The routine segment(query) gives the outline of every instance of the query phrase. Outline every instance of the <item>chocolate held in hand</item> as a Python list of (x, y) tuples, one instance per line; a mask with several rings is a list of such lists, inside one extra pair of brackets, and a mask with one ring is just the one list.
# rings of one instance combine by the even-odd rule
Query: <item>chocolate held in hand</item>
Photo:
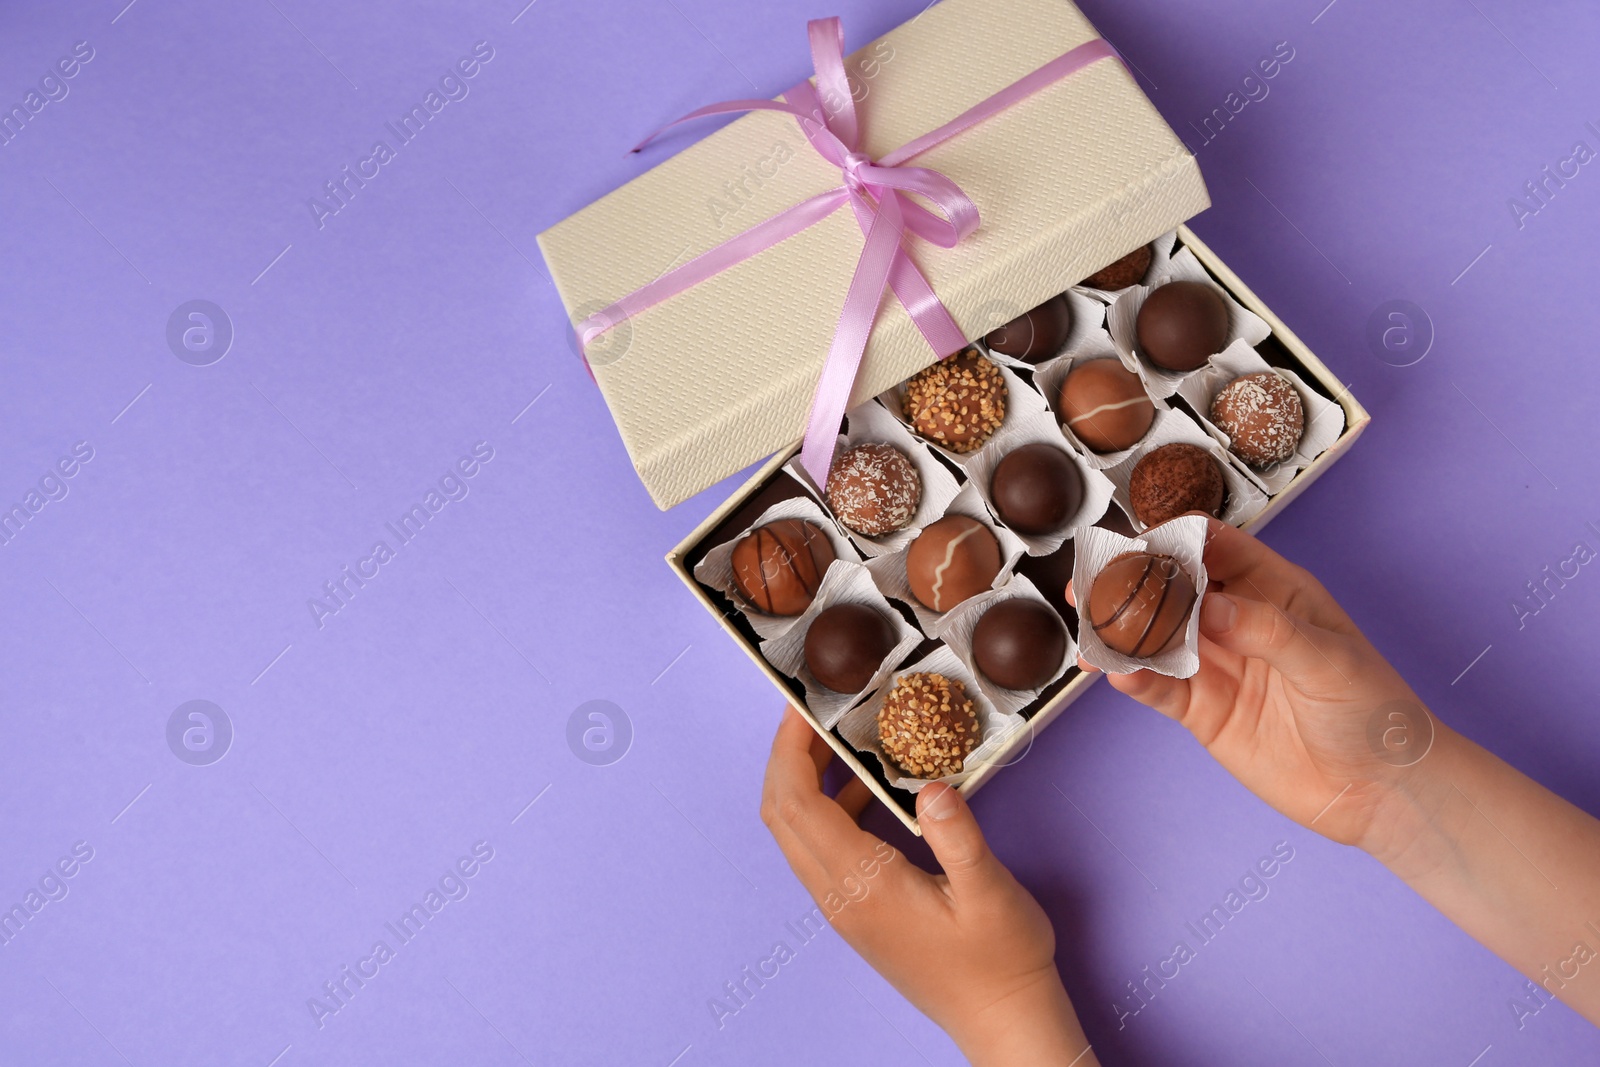
[(969, 453), (981, 447), (1004, 422), (1008, 391), (999, 367), (970, 346), (957, 354), (932, 365), (908, 380), (902, 403), (902, 413), (919, 435), (956, 453)]
[(1153, 364), (1171, 371), (1188, 372), (1198, 368), (1227, 345), (1229, 333), (1229, 309), (1220, 291), (1209, 283), (1173, 280), (1149, 292), (1137, 315), (1136, 332), (1139, 345)]
[(783, 519), (758, 528), (745, 536), (735, 545), (731, 559), (735, 586), (749, 603), (762, 613), (781, 616), (791, 616), (803, 613), (813, 600), (828, 567), (836, 557), (832, 545), (822, 530), (814, 524), (798, 519)]
[(963, 515), (948, 515), (924, 529), (912, 543), (906, 554), (907, 579), (914, 596), (926, 607), (935, 612), (946, 612), (968, 598), (990, 588), (1001, 568), (1000, 546), (992, 532), (979, 521)]
[(1089, 593), (1086, 619), (1105, 646), (1132, 658), (1150, 658), (1182, 642), (1189, 613), (1197, 597), (1193, 582), (1173, 557), (1143, 552), (1130, 552), (1115, 557), (1096, 575)]
[(963, 771), (965, 760), (978, 745), (981, 733), (974, 707), (961, 682), (936, 673), (913, 673), (898, 678), (878, 714), (879, 740), (886, 756), (905, 773), (916, 778), (934, 779)]
[(1149, 244), (1138, 248), (1085, 279), (1080, 284), (1087, 287), (1110, 291), (1122, 289), (1143, 281), (1154, 257)]
[(990, 485), (990, 495), (1000, 519), (1013, 529), (1027, 535), (1047, 535), (1060, 531), (1077, 511), (1083, 499), (1083, 481), (1079, 469), (1063, 449), (1046, 443), (1036, 442), (1019, 447), (1007, 454), (995, 468)]
[(1036, 364), (1055, 355), (1065, 344), (1070, 333), (1072, 321), (1070, 305), (1065, 297), (1059, 295), (985, 335), (985, 342), (991, 350), (1031, 363)]
[(1028, 597), (1016, 597), (993, 604), (979, 620), (973, 632), (972, 643), (973, 656), (979, 670), (997, 685), (1014, 690), (1033, 690), (1044, 686), (1058, 672), (1066, 652), (1066, 630), (1058, 614), (1045, 604)]
[(1166, 444), (1147, 453), (1135, 465), (1130, 475), (1129, 496), (1136, 518), (1146, 526), (1155, 526), (1191, 511), (1200, 511), (1213, 516), (1220, 516), (1225, 496), (1224, 477), (1216, 459), (1208, 450), (1192, 444), (1179, 442)]
[(1064, 424), (1085, 446), (1098, 453), (1116, 452), (1133, 446), (1148, 432), (1155, 418), (1155, 407), (1138, 376), (1127, 369), (1115, 358), (1098, 358), (1073, 366), (1062, 385), (1058, 407)]
[(856, 603), (841, 603), (830, 606), (816, 615), (807, 632), (804, 644), (806, 666), (821, 684), (837, 693), (857, 693), (867, 685), (897, 643), (897, 635), (889, 620), (878, 610), (868, 605)]

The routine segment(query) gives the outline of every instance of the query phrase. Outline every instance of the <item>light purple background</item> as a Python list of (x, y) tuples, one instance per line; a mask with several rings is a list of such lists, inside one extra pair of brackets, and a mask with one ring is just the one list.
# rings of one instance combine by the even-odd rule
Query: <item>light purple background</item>
[[(96, 455), (0, 554), (3, 603), (0, 904), (10, 907), (79, 839), (95, 857), (0, 953), (0, 1061), (9, 1064), (542, 1064), (959, 1063), (957, 1050), (830, 932), (803, 947), (784, 926), (811, 905), (756, 817), (761, 777), (779, 700), (660, 559), (738, 480), (659, 515), (635, 479), (602, 402), (565, 342), (563, 313), (537, 257), (536, 232), (663, 158), (623, 155), (641, 133), (703, 102), (779, 92), (805, 73), (804, 19), (839, 13), (856, 45), (917, 14), (920, 0), (760, 5), (712, 0), (416, 2), (77, 0), (0, 11), (0, 100), (8, 109), (80, 39), (96, 56), (1, 154), (0, 501), (9, 507), (81, 439)], [(1591, 163), (1520, 229), (1507, 202), (1580, 139), (1600, 149), (1596, 17), (1586, 4), (1483, 0), (1176, 3), (1088, 0), (1084, 8), (1143, 75), (1150, 96), (1198, 152), (1216, 204), (1194, 226), (1375, 413), (1360, 445), (1271, 528), (1267, 540), (1320, 575), (1440, 716), (1591, 811), (1598, 810), (1600, 577), (1588, 566), (1520, 629), (1511, 605), (1543, 568), (1600, 541), (1594, 470), (1596, 169)], [(1600, 1059), (1600, 1034), (1558, 1004), (1517, 1028), (1508, 1003), (1524, 982), (1364, 857), (1288, 825), (1232, 781), (1178, 727), (1098, 686), (976, 801), (994, 846), (1055, 918), (1062, 972), (1106, 1064), (1552, 1064)], [(479, 39), (495, 52), (469, 88), (319, 231), (306, 204)], [(1113, 1001), (1279, 840), (1296, 852), (1270, 889), (1119, 1032)], [(471, 847), (486, 839), (496, 858), (319, 1031), (306, 1005)], [(321, 630), (306, 604), (479, 440), (495, 458)], [(180, 363), (164, 340), (168, 314), (193, 297), (220, 303), (238, 331), (230, 353), (209, 368)], [(1438, 340), (1415, 367), (1389, 367), (1367, 345), (1368, 315), (1399, 297), (1431, 314)], [(195, 697), (221, 704), (237, 734), (224, 760), (192, 768), (167, 750), (167, 717)], [(632, 751), (609, 767), (581, 763), (565, 741), (568, 715), (590, 699), (614, 700), (633, 721)], [(1210, 144), (1196, 125), (1281, 40), (1296, 57)], [(707, 1002), (782, 939), (797, 956), (720, 1030)]]

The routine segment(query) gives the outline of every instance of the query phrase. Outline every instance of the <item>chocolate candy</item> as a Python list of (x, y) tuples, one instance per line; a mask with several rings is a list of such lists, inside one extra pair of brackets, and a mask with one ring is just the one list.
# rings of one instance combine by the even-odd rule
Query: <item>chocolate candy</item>
[(1091, 360), (1073, 367), (1062, 384), (1058, 406), (1063, 422), (1084, 445), (1098, 453), (1116, 452), (1133, 446), (1148, 432), (1155, 418), (1155, 407), (1138, 376), (1127, 370), (1115, 357)]
[(1003, 424), (1008, 391), (999, 367), (970, 347), (956, 355), (932, 365), (908, 380), (902, 403), (903, 414), (915, 430), (925, 438), (959, 454), (977, 450)]
[(1155, 526), (1190, 511), (1199, 511), (1220, 517), (1225, 495), (1225, 484), (1222, 471), (1215, 457), (1205, 449), (1189, 443), (1169, 443), (1149, 452), (1136, 463), (1130, 475), (1129, 494), (1135, 517), (1146, 526)]
[(1197, 597), (1193, 582), (1173, 557), (1143, 552), (1130, 552), (1115, 557), (1095, 576), (1088, 598), (1087, 621), (1106, 646), (1128, 657), (1149, 658), (1182, 642), (1189, 612)]
[(1043, 603), (1029, 597), (1015, 597), (993, 604), (979, 620), (973, 632), (972, 651), (978, 669), (995, 684), (1012, 690), (1034, 690), (1042, 687), (1057, 674), (1066, 651), (1066, 631), (1058, 614)]
[(818, 681), (829, 689), (842, 693), (856, 693), (865, 688), (897, 643), (896, 629), (880, 611), (868, 605), (856, 603), (841, 603), (830, 606), (816, 615), (807, 632), (804, 643), (804, 655), (807, 666)]
[(735, 545), (732, 555), (733, 580), (738, 591), (754, 608), (765, 614), (788, 616), (801, 614), (812, 602), (828, 567), (836, 557), (831, 542), (818, 526), (800, 519), (782, 519), (758, 528), (745, 536)]
[(1304, 431), (1304, 413), (1301, 400), (1294, 386), (1285, 378), (1272, 371), (1263, 371), (1244, 375), (1235, 379), (1215, 395), (1210, 406), (1210, 419), (1230, 437), (1230, 450), (1255, 469), (1266, 468), (1290, 458), (1299, 444)]
[(991, 350), (1034, 364), (1054, 356), (1065, 344), (1070, 333), (1072, 321), (1070, 306), (1065, 296), (1056, 296), (986, 335), (985, 342)]
[(825, 494), (829, 506), (840, 522), (860, 534), (875, 537), (901, 529), (910, 523), (919, 504), (921, 491), (920, 476), (909, 458), (891, 445), (870, 441), (849, 449), (836, 458), (828, 475)]
[(1216, 287), (1203, 282), (1173, 281), (1158, 287), (1149, 293), (1136, 317), (1136, 332), (1139, 345), (1152, 363), (1167, 370), (1187, 372), (1198, 368), (1227, 345), (1229, 333), (1229, 310), (1225, 299)]
[(989, 589), (1001, 568), (1000, 546), (993, 533), (979, 521), (963, 515), (948, 515), (924, 529), (911, 544), (906, 555), (907, 578), (914, 596), (926, 607), (935, 612), (945, 612), (972, 596)]
[(972, 700), (966, 696), (964, 684), (936, 673), (913, 673), (898, 678), (878, 713), (879, 740), (886, 756), (904, 773), (917, 778), (931, 779), (957, 773), (964, 769), (965, 760), (978, 745), (982, 735)]
[(1064, 450), (1049, 444), (1036, 442), (1025, 445), (1007, 454), (995, 468), (990, 485), (990, 495), (1001, 520), (1015, 530), (1028, 535), (1046, 535), (1059, 531), (1078, 510), (1083, 498), (1083, 481), (1080, 471)]
[(1151, 246), (1145, 245), (1134, 250), (1084, 280), (1081, 285), (1106, 291), (1122, 289), (1142, 281), (1150, 266), (1153, 256)]

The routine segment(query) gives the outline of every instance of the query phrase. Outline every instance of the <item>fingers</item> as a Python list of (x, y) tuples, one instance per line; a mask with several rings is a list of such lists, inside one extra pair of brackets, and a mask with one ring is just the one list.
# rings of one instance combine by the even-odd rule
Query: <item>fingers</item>
[[(821, 899), (878, 843), (876, 838), (857, 827), (854, 814), (821, 792), (821, 775), (832, 752), (797, 710), (787, 708), (775, 736), (763, 789), (761, 816), (799, 878), (815, 898)], [(854, 804), (854, 793), (844, 799)]]
[(1290, 562), (1250, 534), (1219, 520), (1210, 519), (1203, 559), (1211, 582), (1236, 595), (1274, 604), (1321, 627), (1347, 633), (1357, 632), (1349, 617), (1316, 578), (1304, 569)]
[(957, 789), (937, 782), (927, 786), (917, 796), (917, 812), (923, 835), (941, 866), (956, 897), (990, 888), (1009, 879), (1009, 873), (990, 850), (970, 808)]
[(1200, 631), (1219, 647), (1245, 657), (1261, 659), (1282, 674), (1287, 681), (1299, 688), (1341, 688), (1353, 683), (1355, 670), (1346, 635), (1324, 629), (1305, 619), (1292, 616), (1274, 604), (1217, 592), (1208, 594), (1201, 604)]
[(1190, 680), (1169, 677), (1147, 669), (1142, 669), (1129, 674), (1106, 674), (1112, 687), (1170, 718), (1182, 721), (1189, 707), (1191, 695)]

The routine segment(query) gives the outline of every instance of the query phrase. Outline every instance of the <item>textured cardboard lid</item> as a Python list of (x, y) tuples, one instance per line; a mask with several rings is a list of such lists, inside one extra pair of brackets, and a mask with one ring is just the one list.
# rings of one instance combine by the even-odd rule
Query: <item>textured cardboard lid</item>
[[(912, 237), (910, 253), (967, 336), (976, 338), (1210, 206), (1195, 160), (1120, 63), (1107, 58), (1089, 66), (913, 160), (949, 176), (978, 204), (982, 226), (956, 249), (940, 249)], [(665, 509), (799, 439), (862, 245), (862, 233), (847, 206), (817, 225), (614, 328), (591, 347), (591, 366), (640, 477), (657, 505)], [(733, 122), (539, 235), (540, 246), (570, 317), (579, 321), (667, 271), (789, 206), (840, 184), (840, 173), (815, 154), (790, 116), (761, 111)], [(1099, 35), (1078, 9), (1064, 0), (945, 0), (849, 57), (864, 151), (875, 158), (948, 121), (1044, 63)], [(852, 405), (908, 377), (936, 358), (898, 301), (886, 293), (858, 376)], [(810, 62), (802, 26), (794, 27), (796, 62)]]

